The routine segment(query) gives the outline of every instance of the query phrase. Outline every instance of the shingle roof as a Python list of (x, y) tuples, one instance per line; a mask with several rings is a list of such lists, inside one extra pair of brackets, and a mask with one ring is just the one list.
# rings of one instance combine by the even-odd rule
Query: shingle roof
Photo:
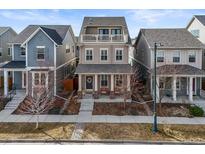
[(161, 48), (167, 48), (165, 47), (172, 48), (204, 48), (204, 45), (188, 31), (186, 29), (182, 28), (177, 28), (175, 29), (141, 29), (141, 31), (140, 31), (145, 37), (150, 47), (154, 47), (154, 43), (157, 42), (157, 43), (161, 43), (164, 46)]
[(132, 73), (132, 70), (130, 65), (128, 64), (80, 64), (77, 66), (76, 73), (76, 74), (85, 73), (103, 73), (101, 74), (106, 73), (117, 73), (128, 74)]
[(6, 64), (1, 67), (3, 68), (25, 68), (26, 67), (25, 62), (26, 61), (11, 61)]
[(1, 35), (9, 29), (11, 27), (0, 27), (0, 35)]
[(70, 27), (70, 25), (30, 25), (26, 27), (23, 31), (18, 34), (20, 35), (17, 35), (11, 43), (18, 43), (20, 44), (27, 40), (29, 36), (35, 32), (40, 26), (44, 32), (45, 31), (51, 38), (52, 39), (58, 44), (62, 44), (62, 40), (64, 39), (66, 34)]
[(204, 26), (205, 24), (205, 15), (195, 15), (194, 17), (198, 19)]
[(204, 75), (205, 77), (205, 71), (195, 67), (189, 65), (177, 64), (175, 65), (165, 65), (157, 67), (157, 74), (160, 75)]

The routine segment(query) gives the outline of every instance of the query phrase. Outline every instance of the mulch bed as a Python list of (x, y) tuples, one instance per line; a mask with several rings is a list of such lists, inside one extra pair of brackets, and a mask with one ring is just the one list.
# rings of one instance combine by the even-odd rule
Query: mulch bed
[[(161, 108), (161, 113), (160, 110), (160, 105), (161, 104), (157, 103), (157, 114), (158, 116), (162, 116), (173, 117), (171, 116), (178, 117), (191, 117), (190, 113), (189, 112), (189, 108), (190, 104), (173, 103), (162, 103)], [(151, 110), (152, 110), (153, 106), (153, 103), (147, 103)]]
[(81, 104), (79, 104), (81, 103), (74, 100), (71, 100), (63, 114), (66, 115), (75, 115), (79, 113)]
[(94, 103), (93, 113), (91, 114), (96, 115), (115, 115), (119, 116), (128, 115), (147, 115), (147, 113), (146, 109), (145, 109), (143, 104), (135, 103)]

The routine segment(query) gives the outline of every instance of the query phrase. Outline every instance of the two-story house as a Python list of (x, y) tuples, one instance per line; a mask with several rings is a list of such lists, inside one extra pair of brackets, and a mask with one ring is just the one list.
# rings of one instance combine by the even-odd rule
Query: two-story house
[(157, 74), (157, 87), (156, 85), (157, 92), (157, 98), (159, 99), (160, 95), (160, 91), (164, 91), (162, 93), (168, 97), (171, 97), (174, 102), (177, 101), (177, 97), (188, 97), (189, 101), (193, 101), (193, 95), (200, 96), (201, 82), (201, 78), (205, 76), (205, 71), (202, 70), (202, 53), (204, 46), (200, 41), (193, 36), (190, 32), (185, 29), (177, 29), (141, 29), (139, 33), (138, 37), (135, 43), (135, 49), (134, 56), (137, 61), (146, 71), (145, 78), (146, 76), (149, 82), (148, 87), (150, 90), (151, 94), (153, 94), (153, 88), (155, 85), (153, 85), (154, 57), (154, 44), (157, 43), (162, 45), (157, 48), (156, 56)]
[(75, 39), (71, 26), (67, 25), (29, 25), (18, 35), (14, 39), (11, 43), (12, 49), (12, 60), (6, 64), (2, 67), (4, 72), (4, 95), (8, 95), (8, 71), (12, 72), (13, 76), (13, 86), (17, 89), (26, 89), (26, 94), (31, 95), (35, 94), (40, 88), (45, 87), (52, 91), (54, 95), (57, 95), (58, 89), (61, 86), (58, 84), (58, 80), (63, 79), (67, 72), (69, 73), (67, 66), (72, 65), (75, 60), (75, 49), (76, 44)]
[[(186, 28), (189, 31), (198, 39), (204, 44), (205, 44), (205, 15), (194, 15), (191, 20), (188, 24)], [(204, 69), (205, 71), (205, 51), (203, 51), (202, 54), (202, 69)], [(203, 77), (202, 82), (202, 87), (205, 91), (205, 80)]]
[[(4, 65), (5, 63), (10, 61), (12, 58), (12, 52), (11, 48), (12, 49), (10, 44), (8, 43), (12, 41), (12, 39), (18, 34), (10, 27), (0, 27), (0, 66)], [(3, 73), (1, 70), (0, 75), (0, 87), (4, 86), (3, 85)], [(10, 72), (9, 75), (11, 76)]]
[(123, 93), (130, 93), (130, 77), (132, 73), (131, 67), (128, 63), (128, 56), (129, 48), (131, 41), (129, 34), (127, 25), (124, 17), (85, 17), (83, 21), (79, 37), (78, 46), (79, 44), (79, 64), (76, 70), (76, 74), (78, 74), (79, 85), (78, 92), (79, 96), (85, 93), (90, 93), (96, 98), (102, 95), (106, 95), (112, 98)]

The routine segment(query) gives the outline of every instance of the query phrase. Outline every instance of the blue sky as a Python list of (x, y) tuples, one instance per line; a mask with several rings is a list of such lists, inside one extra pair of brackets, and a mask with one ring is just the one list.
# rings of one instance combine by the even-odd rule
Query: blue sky
[(80, 30), (84, 15), (85, 16), (125, 16), (128, 26), (131, 37), (136, 37), (140, 28), (158, 28), (162, 27), (166, 28), (181, 27), (185, 27), (191, 19), (193, 15), (198, 14), (205, 14), (205, 10), (138, 10), (100, 10), (102, 9), (96, 10), (82, 10), (78, 9), (72, 10), (60, 10), (57, 9), (53, 10), (0, 10), (0, 26), (10, 26), (18, 32), (24, 29), (27, 25), (32, 24), (68, 24), (72, 25), (75, 35), (78, 35)]

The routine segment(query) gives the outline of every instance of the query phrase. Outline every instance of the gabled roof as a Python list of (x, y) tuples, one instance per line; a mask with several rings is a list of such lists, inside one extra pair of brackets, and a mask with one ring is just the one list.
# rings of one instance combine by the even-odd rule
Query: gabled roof
[(198, 19), (204, 26), (205, 24), (205, 15), (194, 15), (194, 17)]
[(0, 27), (0, 35), (1, 35), (7, 31), (10, 27)]
[(141, 29), (139, 35), (143, 35), (151, 48), (154, 48), (154, 44), (155, 42), (160, 43), (163, 45), (161, 48), (204, 48), (204, 45), (188, 31), (184, 28), (176, 28), (168, 29), (164, 28), (166, 29)]
[(54, 41), (55, 41), (56, 44), (61, 45), (63, 40), (64, 40), (65, 37), (68, 30), (72, 28), (71, 27), (70, 25), (30, 25), (26, 27), (23, 31), (19, 33), (19, 35), (15, 37), (13, 41), (11, 43), (21, 44), (25, 42), (36, 30), (40, 28)]

